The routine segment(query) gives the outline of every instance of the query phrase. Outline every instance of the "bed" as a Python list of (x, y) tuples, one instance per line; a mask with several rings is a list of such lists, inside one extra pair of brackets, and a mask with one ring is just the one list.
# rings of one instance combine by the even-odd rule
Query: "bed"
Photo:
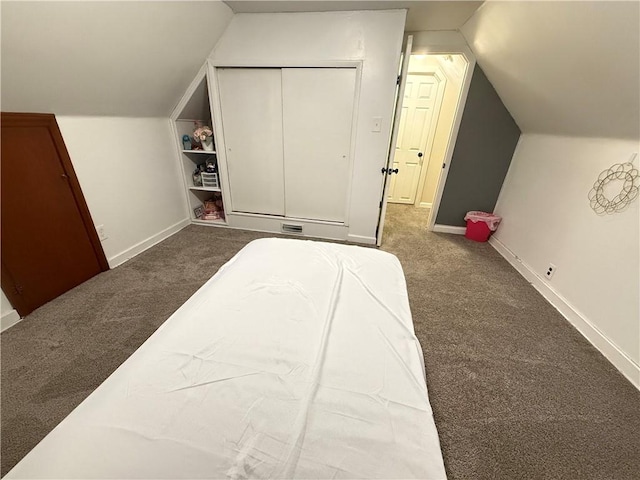
[(397, 257), (375, 249), (292, 239), (261, 239), (249, 243), (164, 323), (138, 350), (9, 472), (5, 478), (231, 478), (323, 478), (397, 478), (446, 479), (438, 437), (427, 393), (421, 348), (414, 333), (403, 272)]

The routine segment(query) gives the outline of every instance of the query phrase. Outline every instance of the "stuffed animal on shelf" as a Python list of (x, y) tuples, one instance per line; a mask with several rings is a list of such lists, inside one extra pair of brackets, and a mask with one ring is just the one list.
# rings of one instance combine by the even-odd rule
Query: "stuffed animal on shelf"
[(204, 213), (202, 218), (205, 220), (217, 220), (226, 218), (225, 217), (222, 196), (220, 192), (215, 192), (211, 199), (204, 201)]

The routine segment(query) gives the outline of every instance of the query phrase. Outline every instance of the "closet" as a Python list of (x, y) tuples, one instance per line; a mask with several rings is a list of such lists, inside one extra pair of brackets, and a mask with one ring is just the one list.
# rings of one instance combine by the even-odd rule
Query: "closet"
[(217, 67), (217, 75), (231, 212), (277, 216), (296, 219), (332, 222), (346, 224), (352, 164), (352, 131), (356, 90), (356, 68), (223, 68)]

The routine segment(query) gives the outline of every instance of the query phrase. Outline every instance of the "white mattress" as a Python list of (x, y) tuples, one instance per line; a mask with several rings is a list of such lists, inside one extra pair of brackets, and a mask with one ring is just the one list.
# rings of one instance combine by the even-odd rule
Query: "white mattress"
[(444, 479), (445, 471), (425, 383), (421, 349), (414, 333), (402, 268), (395, 256), (373, 249), (300, 240), (262, 239), (248, 244), (159, 328), (143, 345), (27, 455), (5, 478), (306, 478), (399, 478)]

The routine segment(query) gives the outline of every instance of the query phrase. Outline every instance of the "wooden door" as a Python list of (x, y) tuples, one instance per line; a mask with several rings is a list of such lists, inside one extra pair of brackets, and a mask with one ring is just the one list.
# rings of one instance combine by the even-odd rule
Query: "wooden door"
[(108, 270), (108, 265), (54, 116), (47, 114), (24, 114), (2, 113), (1, 120), (1, 223), (2, 289), (18, 313), (23, 316), (102, 271)]
[(285, 196), (285, 213), (287, 217), (341, 222), (345, 222), (351, 169), (351, 145), (356, 76), (356, 68), (284, 68), (282, 72)]
[(219, 68), (218, 78), (227, 165), (232, 211), (276, 215), (284, 215), (284, 186), (281, 70), (265, 68)]
[(427, 144), (437, 122), (437, 117), (434, 113), (438, 89), (438, 80), (433, 73), (408, 75), (405, 90), (393, 168), (398, 169), (398, 173), (392, 177), (389, 192), (388, 202), (410, 204), (415, 203), (418, 184), (420, 180), (421, 169), (426, 155), (429, 151)]

